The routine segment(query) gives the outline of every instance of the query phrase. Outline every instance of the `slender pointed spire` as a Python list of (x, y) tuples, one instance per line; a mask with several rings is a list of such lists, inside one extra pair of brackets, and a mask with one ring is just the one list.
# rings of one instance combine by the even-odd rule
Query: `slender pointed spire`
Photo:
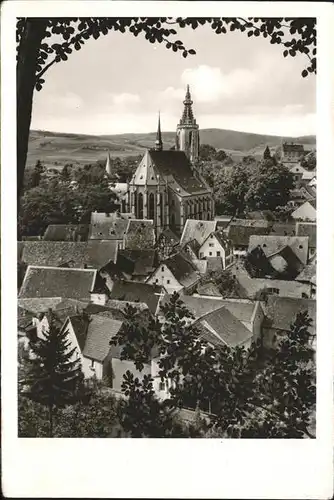
[(193, 115), (192, 106), (193, 102), (191, 98), (190, 89), (188, 84), (187, 87), (185, 98), (183, 102), (184, 106), (184, 108), (181, 120), (180, 119), (180, 124), (195, 124), (196, 122)]
[(161, 131), (160, 114), (160, 110), (159, 112), (158, 123), (158, 127), (156, 137), (155, 146), (155, 150), (160, 151), (163, 149), (163, 145)]
[(110, 151), (108, 149), (107, 158), (106, 165), (106, 169), (105, 169), (107, 174), (110, 175), (112, 174), (112, 168), (110, 155)]

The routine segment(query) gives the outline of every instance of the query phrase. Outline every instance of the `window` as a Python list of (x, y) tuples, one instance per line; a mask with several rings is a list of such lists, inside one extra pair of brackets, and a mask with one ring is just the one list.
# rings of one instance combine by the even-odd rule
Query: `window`
[(200, 258), (203, 258), (203, 252), (200, 252)]
[(91, 360), (90, 369), (93, 371), (95, 371), (95, 367), (94, 364), (95, 366), (95, 361), (93, 360)]
[(165, 383), (163, 382), (159, 382), (159, 391), (164, 391), (165, 389)]
[(159, 278), (155, 279), (155, 283), (158, 283), (159, 280), (157, 279)]
[(209, 247), (213, 247), (215, 245), (213, 243), (209, 243)]
[(164, 272), (164, 266), (162, 266), (161, 269), (162, 272)]
[(210, 250), (209, 255), (210, 256), (212, 256), (212, 252)]
[(266, 243), (264, 243), (263, 246), (265, 249), (267, 247)]
[(301, 245), (299, 245), (299, 249), (302, 249), (304, 247)]
[(307, 294), (303, 292), (302, 293), (302, 298), (308, 299), (309, 298)]
[(221, 252), (219, 251), (217, 251), (217, 257), (220, 257), (221, 256)]
[(167, 284), (170, 284), (170, 280), (168, 278), (167, 280)]

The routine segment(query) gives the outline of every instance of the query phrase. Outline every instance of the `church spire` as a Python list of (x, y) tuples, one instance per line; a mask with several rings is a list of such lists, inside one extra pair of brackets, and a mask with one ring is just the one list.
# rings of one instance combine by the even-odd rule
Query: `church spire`
[(193, 114), (192, 107), (193, 102), (191, 98), (190, 89), (188, 84), (187, 87), (185, 98), (183, 102), (184, 106), (184, 108), (181, 120), (180, 119), (180, 124), (196, 124), (196, 121)]
[(160, 115), (160, 111), (159, 110), (158, 123), (158, 127), (156, 137), (155, 146), (155, 150), (160, 151), (163, 149), (163, 145), (161, 131)]
[(109, 176), (112, 175), (112, 168), (110, 155), (110, 151), (108, 150), (106, 165), (106, 172)]

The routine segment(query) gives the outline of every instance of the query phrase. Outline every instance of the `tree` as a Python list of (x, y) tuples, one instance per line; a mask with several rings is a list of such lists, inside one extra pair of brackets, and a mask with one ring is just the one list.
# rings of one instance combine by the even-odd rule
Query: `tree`
[(215, 271), (210, 273), (206, 276), (202, 278), (201, 283), (204, 284), (210, 282), (214, 283), (217, 287), (220, 293), (224, 297), (239, 297), (238, 284), (236, 280), (233, 276), (231, 272), (227, 269), (222, 271)]
[(75, 402), (82, 396), (81, 392), (83, 381), (83, 376), (79, 360), (75, 356), (76, 348), (70, 349), (70, 342), (67, 338), (67, 332), (59, 330), (51, 320), (48, 333), (47, 331), (44, 337), (35, 342), (30, 342), (30, 347), (34, 356), (28, 362), (30, 366), (25, 382), (28, 386), (25, 396), (39, 403), (48, 409), (49, 421), (49, 436), (53, 437), (53, 422), (55, 411), (59, 408), (64, 407)]
[(71, 177), (71, 171), (70, 171), (73, 166), (69, 164), (65, 164), (61, 172), (61, 177), (64, 182), (69, 181)]
[(306, 169), (310, 171), (311, 171), (315, 170), (316, 166), (316, 155), (315, 151), (311, 151), (311, 152), (304, 156), (303, 157), (301, 161), (301, 166)]
[(216, 207), (217, 213), (224, 213), (232, 215), (237, 215), (243, 213), (246, 207), (245, 199), (249, 188), (249, 169), (244, 165), (239, 164), (229, 170), (221, 181), (215, 184), (216, 190)]
[(312, 344), (313, 336), (309, 331), (312, 321), (306, 311), (299, 313), (290, 327), (290, 331), (282, 338), (278, 340), (278, 345), (266, 366), (256, 377), (256, 389), (250, 401), (257, 410), (256, 415), (251, 415), (249, 422), (243, 432), (243, 437), (271, 437), (288, 437), (292, 438), (309, 437), (314, 437), (309, 428), (315, 411), (316, 395), (315, 374), (315, 356)]
[(266, 160), (271, 159), (271, 155), (270, 150), (268, 146), (266, 146), (266, 147), (263, 154), (263, 159)]
[[(302, 72), (303, 77), (316, 72), (316, 18), (310, 18), (233, 18), (79, 18), (19, 18), (17, 22), (17, 184), (18, 202), (22, 191), (25, 166), (27, 153), (34, 87), (39, 92), (45, 82), (43, 76), (52, 65), (67, 60), (73, 50), (80, 50), (86, 41), (92, 37), (96, 39), (112, 31), (129, 32), (136, 36), (142, 34), (151, 43), (159, 42), (175, 52), (180, 51), (184, 57), (195, 54), (195, 50), (186, 48), (181, 40), (172, 39), (178, 34), (175, 28), (181, 29), (189, 25), (194, 29), (208, 23), (216, 34), (226, 34), (228, 30), (233, 31), (239, 30), (251, 37), (263, 36), (273, 44), (283, 45), (283, 57), (294, 57), (299, 53), (306, 55), (310, 63)], [(59, 43), (50, 43), (49, 38), (54, 34), (59, 35), (60, 39)]]
[(276, 164), (273, 159), (268, 159), (260, 162), (256, 167), (251, 170), (248, 180), (249, 184), (249, 188), (245, 196), (245, 200), (248, 210), (268, 210), (275, 211), (277, 207), (286, 205), (290, 198), (290, 192), (293, 188), (293, 177), (288, 168), (281, 164)]
[(202, 160), (211, 160), (215, 158), (216, 156), (217, 151), (216, 150), (213, 146), (206, 144), (201, 144), (199, 150), (199, 159)]

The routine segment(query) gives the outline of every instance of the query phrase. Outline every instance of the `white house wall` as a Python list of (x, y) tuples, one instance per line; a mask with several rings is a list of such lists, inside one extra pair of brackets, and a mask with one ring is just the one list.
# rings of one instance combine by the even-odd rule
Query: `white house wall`
[(183, 286), (178, 282), (172, 273), (166, 265), (162, 264), (158, 268), (147, 282), (147, 283), (151, 284), (155, 284), (164, 287), (169, 294), (173, 293), (174, 291), (178, 292), (182, 290)]

